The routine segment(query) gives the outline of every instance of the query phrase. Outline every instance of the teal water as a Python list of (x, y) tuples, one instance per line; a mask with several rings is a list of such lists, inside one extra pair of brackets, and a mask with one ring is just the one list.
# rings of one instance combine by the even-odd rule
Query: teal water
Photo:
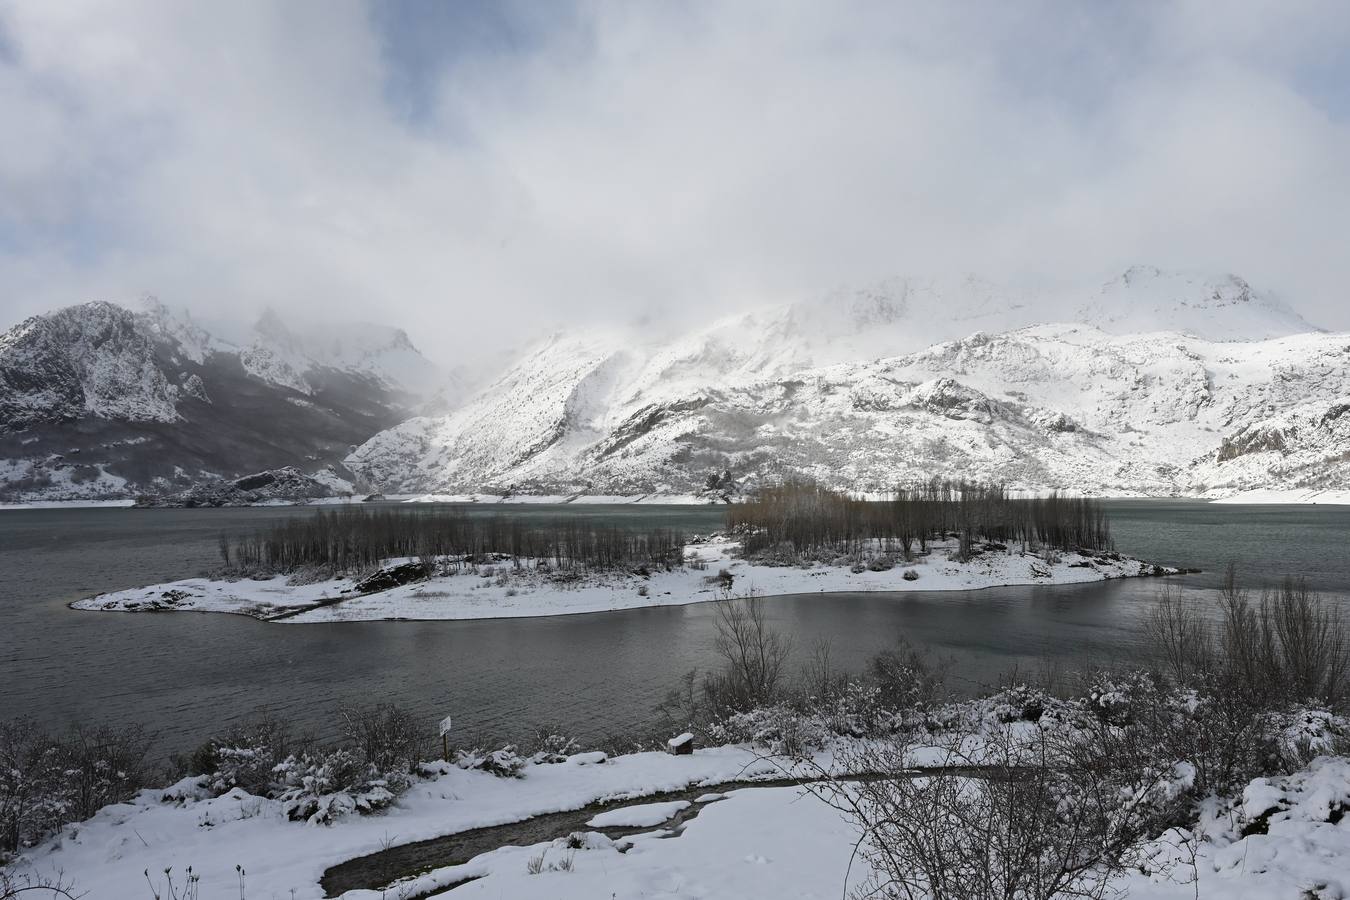
[[(282, 626), (229, 615), (80, 613), (65, 604), (91, 593), (195, 575), (215, 564), (218, 536), (297, 513), (291, 508), (207, 510), (29, 510), (0, 512), (0, 718), (28, 714), (54, 726), (74, 721), (139, 722), (155, 733), (161, 753), (186, 749), (232, 720), (265, 706), (323, 734), (339, 704), (387, 700), (408, 705), (430, 721), (453, 714), (460, 735), (515, 736), (547, 723), (587, 738), (632, 731), (650, 722), (652, 707), (684, 671), (712, 666), (713, 609), (704, 605), (520, 620), (461, 622), (385, 622)], [(1072, 668), (1139, 658), (1139, 626), (1161, 583), (1151, 578), (1079, 586), (1002, 588), (976, 592), (791, 596), (773, 599), (774, 623), (793, 635), (799, 661), (820, 640), (829, 640), (837, 664), (852, 668), (900, 637), (952, 661), (953, 688), (974, 691), (1010, 669)], [(1207, 596), (1230, 559), (1250, 583), (1272, 582), (1285, 574), (1304, 574), (1319, 591), (1350, 599), (1350, 507), (1223, 507), (1185, 501), (1112, 501), (1108, 505), (1119, 550), (1151, 560), (1206, 570), (1175, 581), (1199, 597)], [(714, 507), (610, 506), (470, 507), (471, 515), (576, 516), (645, 528), (655, 523), (701, 533), (721, 526), (721, 510)]]

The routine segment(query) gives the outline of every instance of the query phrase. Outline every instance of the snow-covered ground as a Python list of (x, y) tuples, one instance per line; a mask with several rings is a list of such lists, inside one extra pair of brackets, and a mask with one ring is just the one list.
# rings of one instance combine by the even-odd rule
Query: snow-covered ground
[[(655, 823), (653, 832), (615, 841), (592, 832), (565, 839), (491, 850), (462, 865), (433, 869), (388, 891), (350, 890), (342, 900), (376, 900), (446, 890), (436, 896), (568, 900), (652, 897), (728, 900), (841, 897), (871, 874), (852, 853), (858, 835), (844, 818), (801, 787), (749, 787), (697, 798), (697, 815), (667, 831), (659, 813), (685, 812), (640, 801), (654, 793), (781, 775), (777, 766), (743, 747), (716, 747), (681, 756), (644, 752), (596, 762), (596, 754), (580, 754), (563, 763), (526, 765), (521, 779), (506, 779), (445, 765), (380, 815), (346, 817), (327, 827), (285, 820), (280, 803), (236, 791), (205, 800), (191, 778), (169, 789), (144, 791), (130, 803), (107, 807), (91, 819), (27, 852), (17, 871), (64, 875), (93, 899), (147, 897), (146, 874), (162, 887), (169, 866), (181, 885), (188, 865), (198, 877), (201, 898), (239, 895), (238, 865), (245, 871), (246, 897), (309, 900), (325, 896), (319, 882), (326, 867), (389, 847), (584, 806), (598, 800), (633, 798), (637, 808), (615, 820)], [(1344, 897), (1350, 886), (1350, 819), (1335, 814), (1350, 804), (1350, 758), (1321, 757), (1293, 776), (1255, 779), (1239, 797), (1211, 801), (1191, 829), (1175, 829), (1147, 846), (1151, 873), (1134, 872), (1116, 879), (1113, 889), (1144, 900), (1253, 900), (1257, 898)], [(1242, 834), (1248, 823), (1267, 820), (1266, 833)]]
[(526, 494), (497, 495), (489, 494), (432, 494), (413, 495), (406, 502), (423, 503), (536, 504), (611, 505), (643, 504), (668, 505), (706, 505), (710, 501), (706, 498), (691, 494), (668, 494), (664, 493), (625, 495), (604, 495)]
[(1246, 491), (1232, 496), (1217, 499), (1211, 502), (1226, 504), (1281, 505), (1350, 505), (1350, 490), (1331, 490), (1311, 489), (1283, 490), (1267, 489)]
[(0, 503), (0, 510), (49, 509), (74, 508), (129, 508), (135, 505), (135, 499), (96, 500), (89, 499), (85, 500), (47, 501), (33, 501), (18, 503)]
[[(807, 567), (755, 565), (735, 557), (736, 541), (716, 540), (686, 546), (686, 560), (697, 554), (698, 562), (669, 572), (653, 571), (648, 577), (626, 573), (594, 574), (573, 582), (535, 571), (531, 565), (515, 568), (509, 561), (468, 568), (459, 574), (431, 578), (376, 593), (356, 594), (353, 579), (341, 578), (306, 584), (288, 584), (285, 576), (234, 581), (197, 578), (97, 595), (71, 604), (75, 609), (140, 612), (166, 610), (237, 613), (263, 618), (286, 615), (281, 621), (296, 623), (398, 619), (476, 619), (558, 615), (696, 603), (736, 596), (881, 591), (962, 591), (1009, 585), (1079, 583), (1169, 572), (1127, 557), (1112, 558), (1062, 554), (1054, 562), (1013, 551), (986, 551), (965, 564), (948, 558), (948, 547), (934, 543), (931, 555), (886, 571), (853, 572), (848, 566), (819, 564)], [(729, 588), (717, 576), (723, 568), (733, 576)]]
[[(236, 864), (246, 868), (248, 898), (322, 898), (318, 881), (327, 867), (387, 847), (480, 827), (509, 823), (539, 814), (581, 808), (597, 800), (630, 797), (736, 780), (780, 776), (778, 769), (748, 750), (728, 746), (679, 757), (659, 752), (633, 754), (594, 764), (597, 754), (579, 754), (564, 764), (526, 766), (524, 779), (505, 779), (448, 765), (439, 777), (418, 783), (384, 815), (343, 818), (330, 827), (294, 823), (284, 818), (280, 802), (233, 791), (217, 798), (197, 800), (191, 782), (170, 789), (144, 791), (133, 802), (109, 807), (26, 855), (29, 867), (43, 873), (63, 871), (95, 899), (146, 897), (145, 868), (162, 881), (163, 868), (172, 866), (179, 877), (189, 864), (201, 878), (200, 897), (238, 896)], [(354, 892), (347, 897), (380, 897)], [(187, 796), (176, 802), (165, 797)]]

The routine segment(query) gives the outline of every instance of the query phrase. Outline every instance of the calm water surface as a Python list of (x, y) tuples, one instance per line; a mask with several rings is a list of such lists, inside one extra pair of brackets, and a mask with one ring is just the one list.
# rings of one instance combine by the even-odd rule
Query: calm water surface
[[(288, 626), (228, 615), (75, 613), (65, 604), (88, 594), (195, 575), (216, 564), (218, 536), (296, 514), (296, 509), (144, 510), (108, 509), (0, 511), (0, 719), (26, 713), (54, 726), (74, 721), (139, 722), (155, 733), (160, 753), (184, 750), (263, 705), (323, 734), (337, 705), (388, 700), (409, 706), (430, 720), (452, 713), (460, 735), (515, 736), (550, 723), (587, 739), (639, 729), (650, 721), (652, 707), (684, 671), (712, 665), (713, 610), (708, 604), (546, 618), (492, 621), (343, 623)], [(1004, 588), (960, 593), (801, 595), (773, 599), (771, 611), (778, 626), (794, 634), (800, 657), (819, 639), (829, 639), (838, 664), (850, 668), (901, 637), (954, 660), (953, 687), (974, 689), (1014, 667), (1073, 666), (1135, 658), (1139, 625), (1161, 582), (1134, 579), (1086, 586)], [(1350, 508), (1218, 506), (1186, 501), (1114, 501), (1108, 504), (1119, 549), (1146, 559), (1207, 570), (1178, 580), (1186, 589), (1206, 596), (1231, 558), (1254, 583), (1303, 573), (1316, 588), (1350, 603)], [(579, 516), (643, 527), (656, 523), (696, 532), (719, 528), (722, 511), (712, 507), (509, 507), (471, 507), (472, 515)]]

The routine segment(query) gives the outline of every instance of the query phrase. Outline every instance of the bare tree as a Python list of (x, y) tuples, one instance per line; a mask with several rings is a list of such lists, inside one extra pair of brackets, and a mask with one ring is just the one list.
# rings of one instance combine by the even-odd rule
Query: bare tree
[(1193, 602), (1188, 601), (1177, 586), (1166, 582), (1160, 591), (1157, 605), (1149, 613), (1144, 623), (1145, 636), (1165, 673), (1178, 684), (1187, 684), (1212, 669), (1214, 662), (1214, 641), (1211, 627)]
[(714, 647), (725, 662), (724, 672), (710, 677), (710, 693), (717, 693), (721, 705), (737, 709), (746, 709), (771, 703), (778, 698), (792, 644), (790, 638), (769, 625), (763, 598), (752, 593), (744, 598), (722, 601), (718, 603)]

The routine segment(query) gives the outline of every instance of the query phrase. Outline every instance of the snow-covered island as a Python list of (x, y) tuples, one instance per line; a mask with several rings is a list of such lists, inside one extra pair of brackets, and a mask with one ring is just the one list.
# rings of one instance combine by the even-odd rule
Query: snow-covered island
[[(71, 604), (74, 609), (131, 612), (184, 611), (246, 614), (260, 619), (297, 623), (399, 619), (445, 620), (547, 616), (698, 603), (738, 596), (860, 592), (963, 591), (1011, 585), (1075, 584), (1117, 578), (1179, 574), (1179, 569), (1155, 565), (1112, 552), (1025, 553), (1002, 545), (986, 545), (966, 563), (956, 559), (957, 541), (932, 542), (927, 554), (882, 571), (847, 565), (776, 566), (753, 563), (738, 557), (739, 541), (727, 536), (686, 545), (685, 564), (667, 571), (591, 573), (542, 573), (531, 560), (497, 562), (439, 570), (445, 574), (409, 572), (422, 564), (412, 559), (390, 560), (380, 573), (360, 579), (346, 577), (303, 583), (281, 575), (262, 580), (195, 578), (96, 595)], [(405, 578), (412, 580), (386, 587), (379, 586)]]

